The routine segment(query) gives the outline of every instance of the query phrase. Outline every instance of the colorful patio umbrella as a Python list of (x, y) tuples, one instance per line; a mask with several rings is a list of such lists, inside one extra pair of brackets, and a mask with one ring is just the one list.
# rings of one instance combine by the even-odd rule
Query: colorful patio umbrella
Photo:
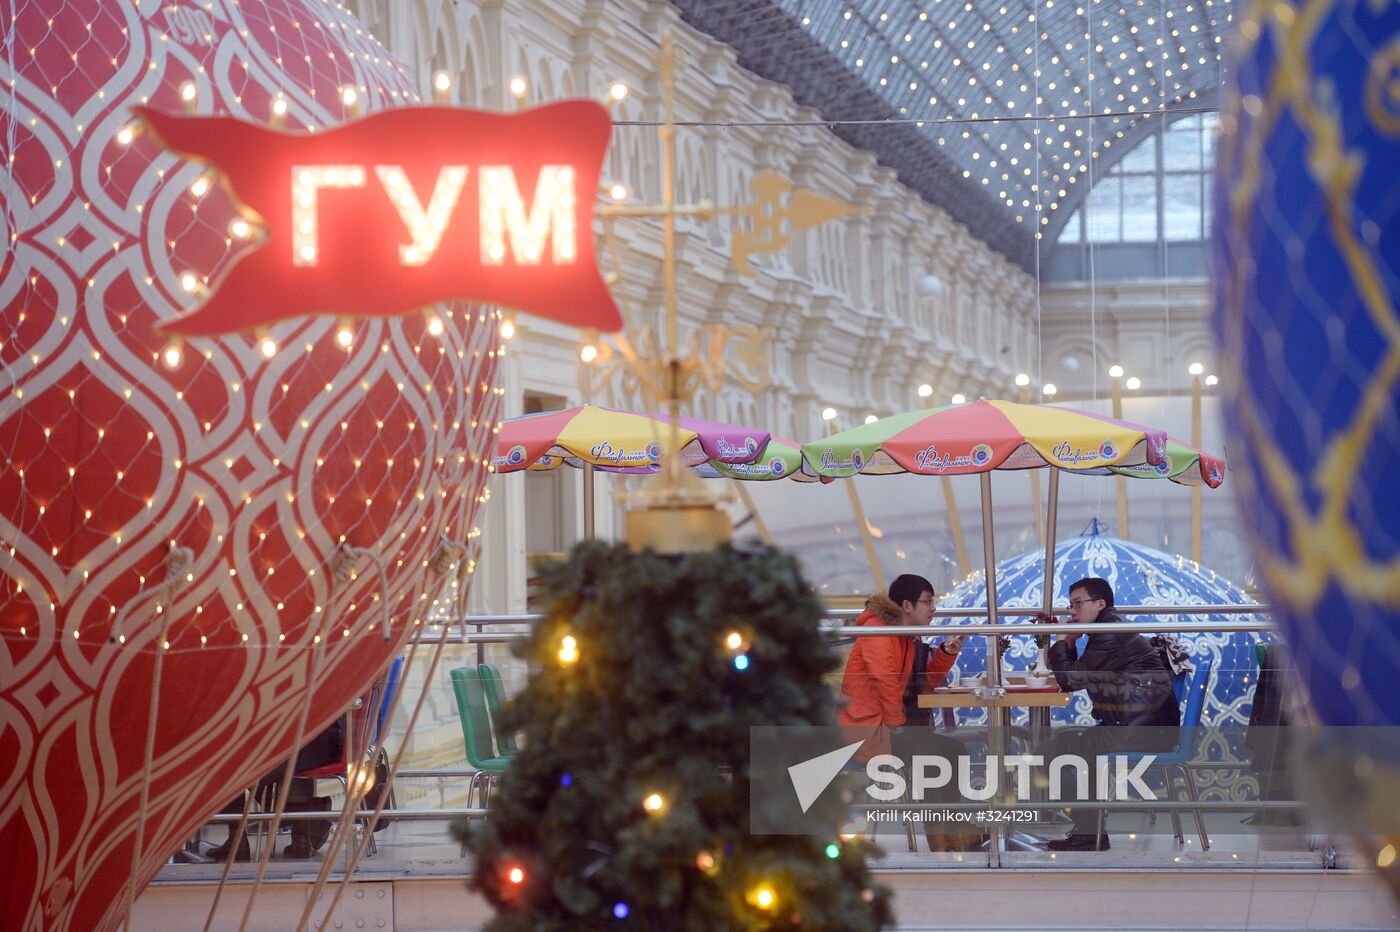
[(1021, 469), (1051, 466), (1080, 473), (1115, 466), (1159, 465), (1166, 461), (1167, 434), (1134, 424), (1074, 409), (983, 400), (972, 403), (897, 414), (802, 445), (804, 473), (840, 479), (858, 474), (876, 475), (906, 472), (929, 475), (979, 474), (995, 469)]
[[(583, 468), (584, 533), (586, 538), (594, 537), (594, 469), (627, 474), (649, 474), (658, 472), (665, 456), (665, 443), (672, 434), (668, 416), (621, 411), (590, 404), (573, 408), (527, 415), (505, 420), (497, 437), (493, 466), (498, 473), (553, 470), (564, 464)], [(718, 470), (752, 462), (769, 447), (769, 432), (690, 417), (679, 417), (676, 428), (681, 460), (687, 466), (711, 465)], [(799, 452), (796, 462), (784, 458), (784, 471), (798, 472)]]
[[(658, 471), (671, 430), (668, 416), (637, 413), (589, 405), (562, 410), (526, 415), (503, 421), (496, 443), (495, 470), (504, 473), (526, 470), (550, 470), (566, 463), (576, 467), (589, 465), (620, 472), (651, 473)], [(677, 425), (681, 460), (690, 467), (710, 460), (723, 464), (750, 463), (767, 447), (771, 435), (765, 431), (682, 416)]]
[[(884, 418), (802, 445), (803, 471), (814, 476), (836, 478), (904, 473), (930, 475), (980, 474), (988, 621), (997, 625), (996, 574), (990, 471), (1057, 467), (1050, 470), (1042, 611), (1049, 612), (1052, 606), (1059, 477), (1062, 472), (1096, 475), (1162, 476), (1189, 485), (1188, 470), (1194, 461), (1202, 481), (1215, 488), (1223, 480), (1224, 463), (1176, 442), (1179, 463), (1171, 458), (1171, 442), (1165, 432), (1075, 409), (983, 399), (974, 403), (915, 411)], [(997, 686), (1001, 677), (997, 662), (989, 662), (990, 685)]]

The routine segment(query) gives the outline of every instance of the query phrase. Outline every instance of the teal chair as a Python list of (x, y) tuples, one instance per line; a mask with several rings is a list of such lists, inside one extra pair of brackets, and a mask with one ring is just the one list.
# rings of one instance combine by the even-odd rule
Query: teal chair
[(483, 684), (487, 706), (497, 749), (500, 755), (509, 758), (517, 752), (515, 735), (501, 731), (499, 725), (505, 694), (500, 669), (495, 664), (482, 664), (479, 668)]
[(508, 758), (496, 754), (493, 742), (491, 725), (483, 678), (477, 667), (464, 667), (449, 671), (462, 727), (467, 761), (478, 771), (473, 775), (468, 791), (468, 807), (472, 804), (473, 792), (477, 795), (479, 804), (484, 807), (491, 780), (504, 771), (509, 763)]

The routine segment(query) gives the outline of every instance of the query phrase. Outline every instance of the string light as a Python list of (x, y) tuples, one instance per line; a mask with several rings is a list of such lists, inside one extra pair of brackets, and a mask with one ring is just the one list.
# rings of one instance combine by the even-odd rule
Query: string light
[(376, 175), (384, 186), (401, 219), (409, 230), (412, 242), (399, 247), (400, 264), (406, 267), (415, 267), (425, 265), (435, 253), (467, 179), (468, 169), (463, 165), (449, 165), (441, 167), (426, 209), (400, 165), (375, 165)]
[(933, 392), (933, 386), (927, 383), (925, 383), (918, 386), (917, 393), (920, 398), (927, 398), (932, 396)]
[(579, 658), (579, 653), (576, 639), (572, 636), (566, 635), (561, 640), (558, 656), (560, 663), (564, 665), (570, 665), (576, 662)]
[(125, 146), (130, 144), (134, 137), (133, 129), (129, 126), (124, 126), (116, 135), (116, 140), (120, 145)]
[(259, 344), (259, 351), (265, 359), (271, 359), (277, 354), (277, 344), (270, 336), (261, 340)]
[(614, 82), (609, 89), (609, 96), (614, 102), (619, 102), (628, 96), (629, 90), (626, 84), (619, 82)]
[(299, 165), (293, 167), (291, 192), (292, 202), (291, 212), (292, 226), (291, 244), (293, 264), (299, 267), (309, 267), (318, 265), (318, 191), (322, 188), (355, 188), (364, 186), (365, 176), (363, 169), (356, 165)]
[(517, 329), (515, 321), (513, 317), (508, 316), (503, 317), (499, 325), (499, 333), (502, 340), (507, 341), (513, 340), (517, 333)]
[(1140, 388), (1142, 384), (1140, 378), (1133, 376), (1125, 380), (1125, 387), (1134, 391)]
[(509, 89), (512, 94), (518, 101), (523, 99), (527, 91), (528, 87), (525, 77), (517, 76), (512, 77), (509, 83)]
[(451, 88), (452, 84), (452, 80), (450, 75), (447, 71), (439, 70), (434, 74), (433, 81), (433, 85), (435, 90), (442, 93), (448, 92)]
[(665, 799), (661, 794), (653, 792), (644, 799), (643, 805), (646, 811), (652, 813), (656, 813), (662, 810), (665, 805)]
[(527, 215), (512, 166), (500, 165), (483, 167), (480, 186), (480, 243), (482, 264), (488, 266), (504, 266), (507, 252), (506, 242), (509, 238), (511, 256), (516, 265), (540, 265), (547, 238), (552, 245), (552, 261), (557, 265), (573, 265), (576, 259), (575, 202), (574, 171), (569, 165), (547, 164), (541, 168), (536, 184), (533, 201)]
[(342, 347), (348, 349), (353, 345), (354, 338), (354, 334), (351, 328), (347, 325), (343, 325), (338, 328), (336, 335), (337, 343)]

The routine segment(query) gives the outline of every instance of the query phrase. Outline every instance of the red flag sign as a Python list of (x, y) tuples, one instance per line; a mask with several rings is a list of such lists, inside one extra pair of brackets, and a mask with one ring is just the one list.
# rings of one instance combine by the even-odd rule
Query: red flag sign
[(261, 241), (213, 283), (203, 303), (165, 326), (170, 332), (192, 336), (232, 332), (303, 314), (390, 316), (454, 298), (500, 304), (579, 326), (615, 332), (622, 326), (617, 308), (597, 269), (592, 236), (592, 205), (612, 125), (606, 109), (591, 101), (568, 101), (511, 115), (447, 107), (418, 107), (384, 111), (324, 132), (289, 133), (226, 117), (180, 116), (140, 108), (136, 111), (165, 147), (218, 168), (244, 210), (249, 228)]

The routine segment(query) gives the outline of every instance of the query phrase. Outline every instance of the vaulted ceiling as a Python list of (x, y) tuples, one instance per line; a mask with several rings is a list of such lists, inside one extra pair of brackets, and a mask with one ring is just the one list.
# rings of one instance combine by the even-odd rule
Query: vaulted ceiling
[(791, 86), (799, 103), (817, 109), (839, 135), (897, 171), (902, 182), (947, 211), (974, 234), (1028, 270), (1036, 265), (1037, 227), (1045, 245), (1088, 192), (1092, 179), (1162, 120), (1217, 105), (1224, 32), (1230, 28), (1231, 0), (711, 0), (673, 0), (688, 23), (736, 48), (742, 65), (760, 76)]

